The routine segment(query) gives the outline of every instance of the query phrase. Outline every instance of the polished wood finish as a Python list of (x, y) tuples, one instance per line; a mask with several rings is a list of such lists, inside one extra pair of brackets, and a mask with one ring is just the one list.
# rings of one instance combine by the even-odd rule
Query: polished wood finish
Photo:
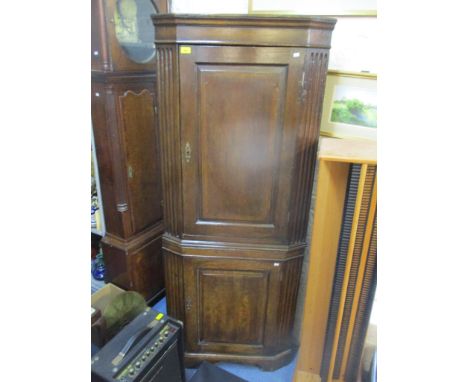
[(101, 185), (106, 231), (106, 236), (101, 240), (106, 266), (106, 280), (125, 289), (134, 290), (142, 294), (148, 302), (152, 302), (164, 294), (164, 276), (162, 260), (162, 234), (164, 230), (160, 174), (159, 145), (156, 128), (155, 58), (143, 64), (132, 61), (125, 53), (117, 40), (113, 19), (117, 0), (92, 0), (92, 78), (91, 111)]
[[(183, 171), (184, 234), (196, 240), (198, 235), (215, 237), (228, 236), (247, 240), (286, 243), (288, 231), (287, 220), (290, 207), (290, 187), (294, 158), (296, 119), (301, 111), (297, 98), (304, 62), (293, 58), (291, 50), (286, 48), (220, 47), (195, 46), (191, 55), (180, 58), (181, 99), (198, 99), (198, 103), (186, 102), (181, 104), (181, 118), (183, 142), (191, 145), (191, 160), (184, 162)], [(230, 96), (219, 96), (227, 91)], [(305, 49), (299, 50), (302, 55), (306, 54)], [(198, 62), (208, 62), (207, 66)]]
[(153, 303), (163, 295), (164, 291), (164, 277), (162, 253), (162, 236), (163, 226), (162, 223), (149, 230), (144, 231), (137, 236), (129, 240), (122, 239), (109, 234), (102, 240), (102, 245), (106, 266), (107, 280), (127, 290), (133, 290), (138, 292), (144, 296), (148, 303)]
[(194, 364), (203, 360), (251, 363), (270, 369), (278, 368), (292, 359), (296, 346), (291, 336), (304, 248), (324, 87), (333, 20), (308, 17), (279, 17), (158, 15), (153, 17), (155, 28), (158, 111), (166, 232), (163, 237), (168, 313), (185, 322), (186, 364)]
[(272, 16), (266, 17), (262, 16), (214, 15), (190, 15), (178, 14), (167, 17), (163, 15), (158, 15), (153, 18), (156, 24), (156, 44), (197, 44), (223, 46), (262, 46), (323, 48), (328, 50), (331, 46), (331, 32), (334, 28), (336, 19), (307, 16)]
[(304, 316), (301, 334), (301, 344), (294, 381), (302, 381), (303, 373), (321, 376), (321, 381), (354, 381), (359, 361), (375, 288), (376, 254), (376, 213), (377, 195), (375, 142), (358, 140), (340, 140), (322, 137), (319, 155), (320, 161), (309, 270), (306, 291)]
[(161, 197), (154, 197), (161, 194), (160, 169), (157, 153), (158, 144), (154, 126), (155, 122), (154, 109), (155, 105), (154, 82), (154, 76), (106, 76), (94, 74), (92, 86), (92, 115), (103, 198), (103, 205), (106, 222), (106, 232), (120, 237), (128, 238), (161, 221), (162, 217)]

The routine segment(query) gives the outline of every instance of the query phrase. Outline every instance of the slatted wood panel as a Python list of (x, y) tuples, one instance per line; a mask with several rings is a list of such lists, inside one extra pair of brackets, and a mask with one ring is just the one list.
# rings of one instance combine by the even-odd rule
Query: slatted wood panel
[[(346, 155), (341, 152), (341, 148), (354, 147), (354, 141), (325, 139), (322, 143), (319, 155), (320, 162), (318, 190), (327, 195), (326, 199), (317, 198), (311, 246), (311, 257), (305, 303), (305, 310), (298, 361), (295, 377), (295, 382), (301, 382), (310, 378), (324, 382), (338, 381), (343, 382), (355, 382), (373, 302), (376, 285), (377, 233), (376, 207), (377, 193), (377, 169), (375, 156), (367, 154), (375, 151), (371, 143), (364, 145), (363, 156), (359, 155), (359, 150), (346, 150)], [(335, 245), (335, 253), (321, 250), (324, 231), (336, 236), (327, 235), (326, 241)], [(324, 219), (332, 213), (337, 216), (338, 220)], [(326, 201), (335, 200), (336, 209)], [(338, 202), (337, 197), (342, 198), (342, 202)], [(323, 312), (328, 308), (328, 314)]]
[(350, 167), (347, 190), (343, 215), (342, 225), (338, 250), (336, 269), (333, 284), (332, 298), (329, 311), (326, 339), (322, 364), (321, 373), (322, 378), (326, 381), (332, 351), (333, 343), (339, 308), (341, 292), (343, 285), (343, 280), (346, 266), (346, 262), (355, 207), (361, 169), (361, 165), (357, 164)]
[[(324, 353), (321, 370), (322, 381), (344, 380), (348, 362), (350, 355), (355, 360), (359, 355), (350, 352), (351, 343), (354, 330), (359, 338), (360, 333), (366, 330), (362, 326), (367, 324), (362, 316), (363, 312), (359, 310), (366, 307), (359, 303), (361, 297), (370, 293), (363, 293), (364, 282), (372, 275), (372, 271), (367, 268), (369, 258), (376, 258), (376, 246), (370, 245), (374, 228), (376, 212), (376, 166), (353, 164), (350, 169), (356, 166), (361, 167), (358, 190), (355, 199), (353, 190), (349, 187), (346, 197), (346, 203), (354, 204), (354, 211), (350, 238), (344, 224), (340, 239), (343, 243), (348, 241), (348, 249), (338, 254), (337, 268), (335, 276), (334, 291), (329, 317)], [(355, 374), (357, 365), (353, 365), (346, 374), (352, 378)], [(353, 351), (363, 351), (359, 346), (359, 342), (355, 337)], [(349, 178), (353, 178), (352, 170)], [(343, 269), (342, 262), (346, 263)]]
[(326, 77), (322, 74), (326, 72), (328, 64), (328, 52), (321, 49), (311, 50), (310, 56), (306, 62), (307, 79), (308, 78), (306, 91), (301, 96), (301, 100), (311, 106), (304, 109), (301, 115), (301, 133), (298, 143), (299, 147), (296, 158), (298, 171), (297, 178), (300, 180), (291, 204), (291, 221), (294, 222), (290, 225), (291, 231), (291, 243), (302, 243), (306, 235), (308, 214), (310, 210), (310, 195), (312, 191), (314, 170), (309, 168), (305, 163), (310, 163), (312, 159), (316, 156), (322, 109), (323, 97), (320, 96), (324, 91)]
[(360, 363), (360, 356), (363, 350), (365, 340), (371, 314), (377, 282), (377, 219), (375, 216), (371, 241), (362, 288), (361, 295), (359, 302), (358, 312), (352, 334), (352, 339), (349, 353), (349, 357), (345, 377), (346, 381), (355, 381), (358, 371)]
[[(356, 286), (359, 268), (364, 258), (361, 256), (363, 248), (368, 216), (370, 209), (372, 193), (374, 183), (376, 166), (369, 166), (366, 173), (366, 177), (359, 216), (358, 225), (356, 233), (356, 237), (352, 256), (350, 273), (344, 308), (342, 325), (339, 333), (347, 333), (351, 317), (353, 302), (356, 295)], [(341, 366), (344, 360), (344, 356), (346, 343), (346, 336), (340, 336), (338, 344), (336, 361), (334, 367), (334, 373), (333, 377), (336, 379), (340, 378)]]
[(171, 101), (178, 96), (178, 87), (175, 79), (178, 74), (178, 58), (176, 47), (172, 45), (165, 45), (161, 44), (157, 49), (157, 82), (156, 86), (158, 102), (158, 126), (161, 145), (160, 144), (161, 156), (162, 170), (163, 198), (164, 219), (166, 224), (166, 231), (174, 236), (179, 236), (181, 229), (183, 219), (180, 162), (180, 135), (178, 127), (179, 122), (178, 113), (178, 104)]

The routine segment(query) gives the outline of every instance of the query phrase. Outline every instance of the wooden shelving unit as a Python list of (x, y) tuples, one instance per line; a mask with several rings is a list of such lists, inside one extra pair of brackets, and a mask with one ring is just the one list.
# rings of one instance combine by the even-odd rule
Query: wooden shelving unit
[(317, 193), (310, 251), (310, 258), (299, 353), (294, 382), (317, 382), (347, 382), (354, 381), (359, 363), (376, 285), (377, 197), (377, 169), (376, 142), (369, 140), (322, 138), (318, 154), (319, 162)]

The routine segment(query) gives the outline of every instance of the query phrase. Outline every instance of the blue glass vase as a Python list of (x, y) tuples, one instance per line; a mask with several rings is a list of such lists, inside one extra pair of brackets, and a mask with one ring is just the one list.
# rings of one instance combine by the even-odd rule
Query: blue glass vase
[(100, 252), (96, 257), (92, 271), (92, 274), (95, 279), (100, 281), (105, 279), (105, 274), (106, 270), (105, 266), (102, 252)]

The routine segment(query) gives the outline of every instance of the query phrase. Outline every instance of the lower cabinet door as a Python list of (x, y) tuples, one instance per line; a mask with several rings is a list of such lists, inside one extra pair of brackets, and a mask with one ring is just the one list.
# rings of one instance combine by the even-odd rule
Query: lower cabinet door
[(279, 290), (279, 264), (272, 261), (257, 261), (230, 259), (185, 258), (184, 267), (185, 289), (186, 347), (188, 351), (213, 353), (264, 354), (276, 344), (275, 339)]

